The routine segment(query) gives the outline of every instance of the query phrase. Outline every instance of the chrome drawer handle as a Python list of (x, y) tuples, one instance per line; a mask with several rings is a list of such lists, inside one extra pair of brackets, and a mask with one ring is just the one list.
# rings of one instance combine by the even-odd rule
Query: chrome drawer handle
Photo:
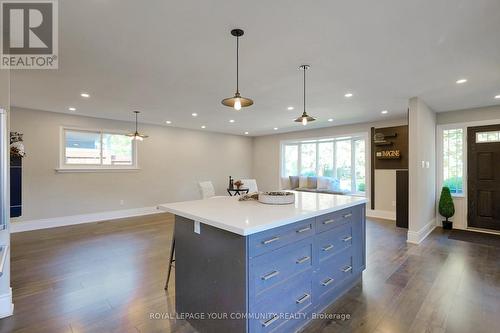
[(304, 256), (306, 257), (301, 258), (296, 261), (297, 264), (301, 264), (310, 260), (310, 257), (308, 256)]
[(343, 215), (343, 218), (348, 218), (352, 216), (352, 213), (348, 213), (348, 214)]
[(261, 277), (262, 280), (268, 280), (278, 275), (279, 273), (279, 271), (274, 271), (270, 273), (268, 273), (268, 274)]
[(342, 239), (344, 242), (347, 242), (351, 240), (352, 238), (352, 236), (347, 236)]
[(342, 271), (342, 272), (346, 273), (351, 271), (352, 270), (352, 266), (347, 266), (343, 268)]
[(324, 246), (322, 249), (322, 251), (326, 251), (325, 252), (330, 250), (333, 249), (334, 246), (331, 244), (327, 246)]
[(267, 245), (274, 242), (279, 240), (281, 238), (277, 236), (275, 237), (274, 237), (270, 239), (263, 241), (262, 240), (262, 244)]
[(303, 228), (296, 231), (297, 233), (301, 233), (311, 230), (311, 227), (309, 226), (304, 228)]
[(279, 319), (279, 317), (276, 313), (272, 318), (264, 322), (262, 322), (262, 326), (265, 327), (267, 327), (273, 323), (278, 319)]
[(335, 220), (334, 219), (331, 219), (323, 221), (324, 226), (325, 225), (330, 224), (335, 222)]
[(310, 294), (305, 293), (303, 296), (296, 300), (297, 305), (298, 304), (302, 304), (303, 303), (311, 297)]
[(331, 284), (334, 280), (333, 278), (329, 278), (323, 281), (322, 282), (321, 284), (324, 286), (327, 286)]

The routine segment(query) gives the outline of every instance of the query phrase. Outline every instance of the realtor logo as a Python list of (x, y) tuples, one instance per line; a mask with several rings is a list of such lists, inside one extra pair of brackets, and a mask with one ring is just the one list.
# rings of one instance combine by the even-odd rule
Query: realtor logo
[(1, 37), (1, 68), (18, 69), (58, 69), (58, 23), (57, 0), (38, 0), (26, 1), (4, 0), (0, 1), (1, 7), (2, 30)]

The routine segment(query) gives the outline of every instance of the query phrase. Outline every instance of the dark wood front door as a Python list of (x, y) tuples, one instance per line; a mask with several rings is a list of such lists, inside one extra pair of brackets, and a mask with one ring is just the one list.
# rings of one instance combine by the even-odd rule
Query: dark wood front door
[(473, 127), (468, 128), (467, 136), (468, 146), (468, 226), (473, 227), (500, 230), (500, 125)]

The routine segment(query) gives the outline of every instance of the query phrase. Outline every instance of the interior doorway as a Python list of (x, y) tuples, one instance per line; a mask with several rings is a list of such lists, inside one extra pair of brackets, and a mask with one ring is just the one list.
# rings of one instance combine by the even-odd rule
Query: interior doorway
[(468, 226), (471, 227), (496, 230), (500, 230), (500, 124), (474, 127), (469, 127), (467, 131), (467, 159), (468, 169), (467, 173), (468, 195)]

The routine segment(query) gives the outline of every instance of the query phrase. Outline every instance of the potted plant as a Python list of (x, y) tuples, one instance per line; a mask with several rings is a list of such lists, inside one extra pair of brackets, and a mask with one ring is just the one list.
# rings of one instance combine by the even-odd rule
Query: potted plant
[(239, 189), (245, 184), (240, 180), (236, 180), (238, 181), (234, 182), (234, 186), (235, 185), (237, 189)]
[(442, 216), (446, 218), (446, 220), (442, 221), (443, 229), (452, 229), (452, 222), (448, 220), (454, 215), (455, 211), (454, 205), (450, 191), (449, 187), (444, 186), (442, 190), (439, 202), (439, 212)]

